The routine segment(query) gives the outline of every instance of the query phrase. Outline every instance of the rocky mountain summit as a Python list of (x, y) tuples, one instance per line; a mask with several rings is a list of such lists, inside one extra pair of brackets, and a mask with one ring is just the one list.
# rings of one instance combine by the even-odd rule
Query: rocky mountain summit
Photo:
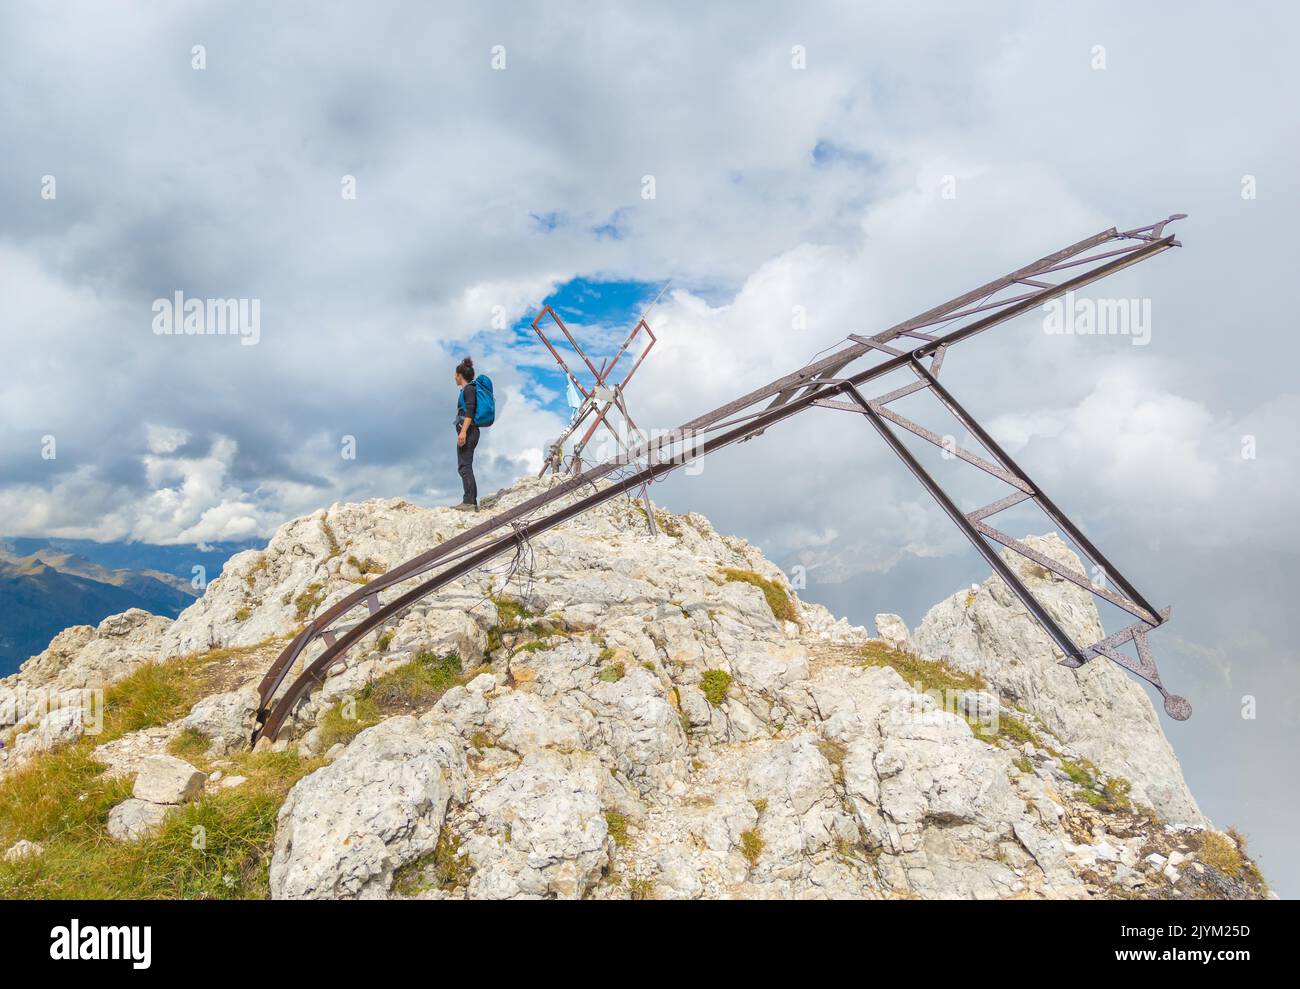
[[(380, 898), (1245, 897), (1267, 892), (1239, 837), (1213, 830), (1200, 812), (1143, 688), (1104, 660), (1066, 670), (1050, 641), (996, 577), (939, 602), (914, 631), (893, 615), (878, 615), (873, 634), (798, 598), (784, 574), (744, 540), (719, 534), (703, 516), (659, 513), (653, 538), (640, 503), (617, 499), (531, 541), (516, 559), (457, 581), (355, 647), (295, 713), (278, 739), (249, 750), (261, 673), (305, 621), (376, 575), (472, 526), (476, 517), (395, 500), (336, 505), (282, 526), (263, 550), (237, 554), (197, 602), (172, 621), (136, 610), (62, 633), (0, 686), (0, 848), (0, 895), (167, 895)], [(1082, 641), (1101, 637), (1090, 595), (1035, 565), (1009, 556), (1065, 629)], [(491, 510), (518, 504), (552, 481), (525, 480), (497, 496)], [(1079, 561), (1055, 534), (1028, 539), (1036, 549), (1081, 570)], [(102, 704), (53, 702), (99, 689)]]

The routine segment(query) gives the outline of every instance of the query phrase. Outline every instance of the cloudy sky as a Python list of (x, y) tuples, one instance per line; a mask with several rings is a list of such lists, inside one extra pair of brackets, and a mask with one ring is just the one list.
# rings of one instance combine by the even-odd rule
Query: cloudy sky
[[(0, 533), (177, 543), (260, 538), (285, 519), (340, 499), (401, 496), (429, 505), (459, 500), (450, 430), (452, 365), (468, 351), (497, 383), (503, 418), (480, 447), (480, 486), (490, 490), (533, 468), (564, 419), (562, 399), (537, 347), (518, 331), (546, 300), (557, 300), (595, 343), (620, 333), (669, 279), (652, 321), (660, 342), (629, 394), (642, 426), (667, 428), (799, 366), (849, 333), (870, 333), (1107, 226), (1135, 227), (1180, 211), (1183, 246), (1104, 282), (1091, 295), (1151, 301), (1150, 338), (1052, 336), (1030, 315), (953, 351), (944, 369), (949, 385), (1151, 597), (1174, 606), (1175, 621), (1153, 639), (1168, 685), (1193, 699), (1197, 716), (1168, 730), (1207, 813), (1247, 831), (1277, 887), (1300, 893), (1294, 765), (1300, 694), (1290, 622), (1300, 531), (1292, 514), (1300, 471), (1292, 319), (1282, 292), (1296, 280), (1299, 73), (1291, 50), (1300, 17), (1282, 4), (1237, 8), (1216, 4), (749, 3), (742, 18), (719, 4), (136, 4), (7, 5), (0, 13)], [(860, 422), (820, 409), (656, 488), (655, 499), (754, 540), (780, 563), (810, 567), (809, 594), (861, 622), (893, 610), (916, 622), (929, 604), (983, 574), (972, 550)], [(258, 339), (156, 334), (155, 299), (255, 299)], [(1029, 515), (1007, 517), (1021, 533), (1049, 528)]]

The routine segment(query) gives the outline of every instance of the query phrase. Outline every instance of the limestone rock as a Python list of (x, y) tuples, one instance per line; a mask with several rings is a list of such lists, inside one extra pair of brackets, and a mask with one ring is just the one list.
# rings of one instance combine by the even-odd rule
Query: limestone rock
[(171, 621), (138, 609), (130, 609), (123, 613), (105, 618), (96, 626), (73, 626), (57, 634), (45, 650), (23, 663), (18, 673), (0, 681), (0, 727), (22, 723), (38, 705), (41, 713), (60, 706), (66, 707), (83, 701), (81, 691), (100, 690), (132, 673), (144, 663), (159, 658), (162, 638)]
[[(415, 893), (427, 897), (697, 898), (1080, 897), (1169, 894), (1168, 868), (1183, 896), (1214, 889), (1250, 896), (1245, 878), (1228, 883), (1196, 857), (1198, 836), (1110, 805), (1066, 766), (1092, 760), (1100, 774), (1131, 779), (1134, 797), (1175, 822), (1196, 826), (1199, 817), (1142, 686), (1101, 659), (1076, 672), (1055, 665), (1052, 644), (996, 579), (937, 604), (913, 635), (896, 615), (878, 614), (873, 633), (796, 598), (783, 573), (745, 540), (719, 534), (703, 516), (660, 513), (660, 535), (649, 537), (640, 505), (617, 498), (530, 540), (527, 573), (471, 572), (361, 640), (320, 679), (274, 743), (263, 738), (256, 751), (326, 752), (329, 764), (296, 783), (279, 812), (270, 875), (275, 897), (370, 898), (390, 897), (395, 873), (438, 850), (439, 868), (419, 870), (424, 880), (445, 876), (448, 850), (455, 858), (454, 881)], [(36, 704), (40, 691), (102, 686), (147, 662), (220, 646), (250, 646), (289, 632), (385, 571), (483, 520), (445, 509), (376, 500), (331, 506), (281, 526), (263, 550), (239, 554), (174, 623), (136, 611), (64, 632), (0, 688), (0, 726), (22, 728), (0, 755), (0, 771), (14, 766), (21, 752), (73, 741), (83, 726)], [(164, 754), (187, 728), (211, 739), (213, 759), (243, 747), (250, 736), (263, 657), (243, 651), (217, 658), (221, 693), (202, 698), (183, 719), (130, 732), (93, 750), (111, 778), (137, 777), (137, 796), (110, 812), (110, 834), (124, 841), (144, 835), (203, 782), (196, 769)], [(458, 656), (462, 677), (440, 696), (402, 697), (366, 709), (384, 720), (343, 745), (326, 714), (423, 654)], [(889, 667), (863, 666), (862, 646), (882, 642), (909, 653), (911, 665), (940, 657), (987, 679), (988, 690), (921, 693)], [(1082, 643), (1100, 635), (1097, 612), (1087, 592), (1012, 558), (1066, 629)], [(1034, 733), (977, 734), (948, 704), (979, 699), (993, 712), (1020, 719)], [(559, 481), (527, 479), (493, 497), (495, 509), (508, 509)], [(798, 621), (780, 621), (749, 572), (789, 594)], [(224, 760), (208, 789), (248, 786), (236, 760)], [(1067, 564), (1074, 558), (1055, 536), (1029, 542)], [(295, 677), (324, 647), (317, 641), (290, 673)], [(362, 604), (344, 622), (365, 617)]]
[(678, 700), (681, 710), (692, 727), (701, 727), (706, 726), (712, 721), (713, 709), (703, 692), (699, 687), (689, 683), (678, 688)]
[(214, 753), (222, 753), (247, 747), (255, 727), (259, 701), (257, 691), (250, 685), (238, 690), (212, 695), (199, 701), (183, 721), (182, 729), (195, 731), (210, 739)]
[(529, 754), (517, 768), (507, 773), (500, 782), (474, 800), (472, 810), (482, 818), (483, 826), (465, 845), (476, 869), (468, 894), (475, 899), (523, 898), (549, 896), (577, 900), (596, 880), (608, 861), (607, 828), (600, 799), (602, 774), (608, 774), (593, 757), (542, 751)]
[(653, 786), (680, 774), (686, 753), (686, 741), (679, 718), (669, 702), (663, 687), (655, 676), (642, 668), (632, 668), (618, 681), (611, 683), (596, 681), (588, 694), (579, 694), (579, 702), (593, 714), (597, 730), (608, 751), (611, 763), (629, 779), (646, 781), (646, 786)]
[(131, 842), (140, 840), (160, 825), (172, 807), (169, 805), (136, 798), (131, 798), (116, 806), (110, 811), (107, 821), (107, 831), (110, 837), (118, 841)]
[(109, 742), (96, 746), (92, 753), (94, 759), (107, 767), (105, 777), (116, 779), (136, 776), (145, 760), (157, 755), (165, 754), (168, 746), (176, 734), (176, 724), (143, 729), (123, 735)]
[[(1127, 673), (1100, 657), (1077, 670), (1057, 666), (1061, 652), (998, 577), (990, 577), (974, 592), (963, 591), (932, 607), (912, 637), (921, 653), (947, 660), (959, 669), (982, 674), (985, 679), (1037, 716), (1063, 741), (1110, 774), (1130, 780), (1134, 799), (1150, 806), (1172, 824), (1203, 827), (1206, 823), (1185, 783), (1181, 769), (1144, 689)], [(1006, 549), (1002, 554), (1075, 642), (1089, 645), (1104, 636), (1095, 604), (1089, 592)], [(1032, 548), (1082, 574), (1081, 561), (1056, 534), (1024, 539)]]
[(483, 719), (484, 726), (499, 745), (522, 755), (546, 748), (574, 751), (584, 748), (592, 730), (590, 718), (585, 723), (577, 718), (565, 718), (557, 708), (547, 704), (536, 693), (510, 692), (493, 702)]
[(45, 848), (38, 843), (23, 839), (18, 841), (5, 852), (3, 858), (6, 863), (14, 864), (44, 854)]
[(35, 753), (49, 751), (59, 746), (77, 741), (85, 732), (85, 710), (79, 706), (56, 708), (44, 715), (35, 727), (18, 735), (15, 739), (13, 753), (15, 764), (19, 764)]
[[(817, 705), (823, 715), (822, 734), (832, 744), (843, 747), (844, 790), (870, 847), (881, 849), (880, 867), (885, 881), (922, 897), (992, 898), (1021, 892), (1025, 884), (1003, 863), (999, 845), (1008, 840), (1048, 845), (1054, 837), (1060, 843), (1060, 830), (1027, 818), (1028, 808), (1009, 783), (1010, 755), (975, 738), (965, 720), (939, 708), (929, 696), (913, 693), (897, 672), (884, 667), (854, 668), (837, 667), (826, 671), (812, 683)], [(1066, 879), (1053, 860), (1041, 872), (1048, 887)]]
[(339, 758), (296, 783), (280, 811), (269, 877), (273, 898), (313, 898), (372, 899), (386, 896), (396, 869), (435, 849), (450, 801), (463, 799), (466, 768), (460, 742), (429, 736), (414, 717), (397, 717), (358, 734)]
[(487, 645), (487, 635), (483, 627), (462, 610), (430, 607), (426, 612), (413, 614), (397, 626), (389, 648), (393, 650), (428, 651), (441, 655), (452, 653), (459, 657), (465, 669), (473, 668), (483, 661)]
[(905, 650), (911, 648), (911, 635), (906, 625), (900, 616), (890, 613), (882, 613), (875, 616), (876, 636), (894, 647)]
[(202, 793), (206, 778), (205, 774), (184, 761), (169, 755), (161, 754), (148, 757), (140, 764), (133, 790), (133, 798), (158, 804), (179, 804), (194, 799)]

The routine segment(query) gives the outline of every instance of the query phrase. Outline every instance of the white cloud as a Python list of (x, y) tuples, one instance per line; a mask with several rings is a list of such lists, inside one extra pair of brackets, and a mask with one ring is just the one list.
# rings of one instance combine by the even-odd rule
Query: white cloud
[[(933, 17), (841, 5), (811, 21), (776, 5), (742, 22), (696, 10), (608, 11), (584, 20), (538, 11), (448, 8), (441, 30), (479, 41), (440, 59), (391, 59), (392, 25), (325, 13), (289, 55), (281, 40), (302, 26), (275, 14), (253, 42), (238, 35), (238, 15), (204, 20), (210, 70), (175, 74), (152, 53), (193, 43), (194, 21), (184, 12), (153, 10), (128, 34), (94, 3), (59, 33), (39, 18), (6, 15), (6, 65), (35, 85), (67, 57), (101, 85), (46, 92), (41, 132), (62, 128), (88, 137), (65, 150), (41, 144), (17, 106), (0, 103), (0, 120), (16, 138), (5, 189), (24, 189), (29, 174), (59, 173), (58, 202), (6, 192), (10, 230), (0, 249), (0, 358), (12, 372), (0, 389), (6, 492), (51, 499), (46, 511), (19, 504), (5, 527), (53, 525), (171, 540), (255, 530), (337, 498), (398, 495), (431, 501), (454, 498), (457, 484), (446, 422), (448, 368), (472, 338), (507, 407), (479, 454), (487, 486), (533, 470), (562, 422), (540, 405), (552, 397), (525, 372), (537, 355), (488, 334), (494, 310), (512, 321), (573, 275), (676, 279), (653, 321), (661, 342), (628, 396), (639, 423), (664, 429), (785, 372), (851, 332), (872, 332), (1110, 222), (1144, 222), (1171, 208), (1188, 208), (1188, 252), (1118, 277), (1115, 289), (1156, 299), (1156, 334), (1143, 355), (1009, 326), (953, 352), (947, 375), (1086, 516), (1098, 518), (1135, 498), (1172, 526), (1220, 507), (1239, 518), (1275, 516), (1286, 495), (1295, 443), (1268, 418), (1284, 413), (1284, 382), (1256, 398), (1194, 370), (1221, 359), (1215, 297), (1182, 303), (1178, 290), (1220, 264), (1245, 215), (1233, 175), (1287, 161), (1286, 138), (1275, 128), (1241, 128), (1245, 104), (1211, 73), (1135, 88), (1133, 53), (1161, 35), (1162, 17), (1103, 5), (1087, 15), (1023, 6), (1014, 36), (960, 3)], [(829, 554), (858, 567), (957, 549), (949, 527), (858, 421), (818, 411), (708, 465), (686, 500), (785, 554)], [(261, 298), (264, 339), (256, 348), (226, 347), (221, 340), (161, 340), (148, 333), (149, 301), (173, 290)], [(1166, 153), (1147, 144), (1153, 124), (1199, 134), (1209, 112), (1238, 142), (1212, 141), (1171, 176)], [(226, 66), (234, 49), (249, 63), (290, 60), (300, 84), (266, 88)], [(1259, 461), (1241, 466), (1234, 430), (1266, 436)], [(1087, 68), (1099, 24), (1111, 40), (1106, 73)], [(1251, 58), (1228, 75), (1249, 90), (1265, 71)], [(507, 73), (490, 71), (487, 38), (511, 50)], [(1177, 31), (1184, 41), (1218, 20), (1198, 10)], [(61, 461), (40, 463), (38, 440), (57, 436)], [(343, 434), (358, 438), (358, 461), (339, 461)], [(357, 176), (358, 199), (338, 197), (341, 175)], [(789, 67), (794, 42), (810, 53), (806, 72)], [(656, 199), (640, 199), (643, 175), (656, 176)], [(1263, 273), (1278, 263), (1264, 251), (1250, 260)], [(732, 496), (761, 483), (768, 501)], [(1148, 149), (1145, 155), (1110, 155), (1115, 145)], [(819, 524), (797, 521), (815, 500)], [(1262, 303), (1235, 318), (1259, 322)], [(425, 17), (411, 8), (405, 34)]]
[(147, 446), (150, 453), (157, 454), (172, 454), (187, 442), (190, 435), (188, 431), (171, 427), (150, 424), (146, 426)]

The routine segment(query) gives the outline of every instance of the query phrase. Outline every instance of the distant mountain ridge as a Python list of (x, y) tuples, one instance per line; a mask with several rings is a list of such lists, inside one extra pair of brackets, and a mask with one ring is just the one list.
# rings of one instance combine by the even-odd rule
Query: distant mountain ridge
[(55, 550), (71, 554), (109, 570), (156, 571), (181, 578), (188, 584), (193, 577), (195, 566), (203, 566), (207, 580), (214, 579), (220, 572), (226, 560), (236, 553), (251, 548), (259, 548), (265, 543), (263, 539), (214, 543), (199, 547), (191, 545), (163, 545), (138, 542), (100, 542), (86, 539), (0, 536), (0, 548), (19, 556), (39, 555), (47, 556)]
[(134, 607), (173, 619), (202, 592), (191, 585), (192, 567), (203, 566), (207, 580), (216, 577), (228, 556), (246, 547), (242, 544), (224, 544), (203, 549), (180, 546), (155, 546), (137, 543), (97, 543), (87, 540), (46, 540), (20, 537), (0, 540), (0, 677), (14, 672), (23, 661), (45, 648), (52, 636), (70, 625), (96, 624), (104, 618)]

